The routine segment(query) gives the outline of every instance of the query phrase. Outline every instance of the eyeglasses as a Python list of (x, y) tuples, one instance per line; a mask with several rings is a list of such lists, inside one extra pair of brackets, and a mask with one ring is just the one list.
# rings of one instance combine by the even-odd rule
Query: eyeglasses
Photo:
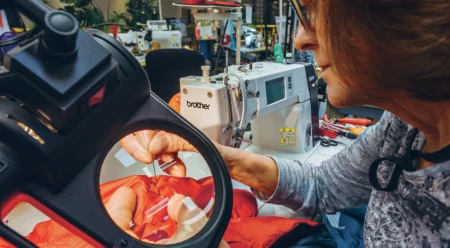
[(307, 10), (303, 4), (299, 2), (301, 1), (299, 0), (291, 0), (291, 2), (294, 7), (294, 9), (300, 21), (305, 30), (308, 30), (310, 26), (309, 17)]

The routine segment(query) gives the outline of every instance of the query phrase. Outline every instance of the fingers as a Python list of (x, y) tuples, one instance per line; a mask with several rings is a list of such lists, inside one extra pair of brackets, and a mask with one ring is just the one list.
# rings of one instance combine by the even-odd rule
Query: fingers
[(158, 157), (160, 158), (159, 163), (161, 167), (162, 170), (172, 176), (181, 177), (185, 177), (186, 175), (186, 167), (182, 160), (178, 158), (177, 154), (164, 154)]
[(177, 195), (172, 196), (168, 204), (168, 214), (171, 219), (175, 221), (177, 221), (177, 216), (180, 211), (181, 208), (183, 203), (183, 198), (184, 200), (185, 196), (180, 194), (175, 194)]
[[(172, 196), (168, 203), (168, 210), (169, 218), (177, 222), (177, 230), (173, 236), (173, 237), (166, 241), (164, 241), (164, 244), (173, 244), (185, 241), (190, 238), (199, 232), (206, 224), (208, 220), (206, 215), (203, 210), (198, 207), (190, 197), (186, 197), (180, 194), (175, 194), (177, 195)], [(218, 248), (229, 248), (228, 244), (223, 240), (222, 240)]]
[(133, 189), (126, 187), (121, 187), (114, 193), (105, 205), (105, 207), (108, 213), (117, 226), (123, 230), (126, 231), (130, 229), (130, 223), (133, 219), (133, 213), (136, 206), (137, 196)]
[(122, 187), (117, 189), (105, 205), (106, 209), (110, 216), (117, 226), (123, 230), (128, 234), (134, 238), (139, 239), (139, 238), (134, 232), (130, 230), (130, 224), (133, 219), (133, 213), (136, 206), (137, 198), (136, 194), (134, 190), (128, 187)]
[(153, 152), (152, 154), (149, 150), (149, 146), (152, 140), (157, 132), (149, 130), (142, 130), (144, 131), (135, 132), (126, 136), (121, 139), (120, 143), (123, 149), (133, 156), (139, 161), (143, 163), (148, 164), (152, 163), (154, 160)]
[(178, 194), (171, 197), (168, 204), (168, 211), (169, 217), (173, 220), (177, 222), (177, 230), (173, 236), (166, 244), (172, 244), (182, 242), (192, 237), (200, 231), (206, 224), (208, 220), (207, 216), (204, 213), (193, 201), (191, 198)]
[(154, 137), (149, 146), (149, 151), (153, 153), (154, 154), (175, 153), (181, 151), (188, 151), (197, 152), (197, 150), (190, 144), (187, 141), (176, 135), (167, 133), (163, 131), (159, 131)]
[[(187, 240), (199, 232), (207, 223), (208, 219), (202, 210), (194, 203), (192, 199), (180, 194), (172, 196), (168, 203), (168, 214), (171, 219), (177, 222), (177, 229), (175, 233), (171, 238), (158, 241), (157, 244), (176, 244)], [(137, 235), (130, 230), (129, 223), (134, 219), (132, 215), (136, 206), (137, 196), (133, 189), (126, 187), (121, 187), (114, 193), (105, 205), (107, 211), (115, 223), (124, 231), (134, 238), (139, 239)], [(218, 248), (229, 248), (228, 244), (223, 239)], [(154, 243), (144, 239), (143, 242)]]
[[(155, 155), (162, 154), (175, 154), (180, 151), (184, 151), (199, 152), (193, 146), (179, 136), (162, 131), (142, 130), (131, 134), (124, 137), (120, 142), (123, 149), (134, 157), (134, 158), (143, 163), (148, 164), (152, 163), (156, 159)], [(168, 173), (172, 175), (185, 175), (185, 166), (178, 158), (176, 163), (171, 170), (170, 168)]]

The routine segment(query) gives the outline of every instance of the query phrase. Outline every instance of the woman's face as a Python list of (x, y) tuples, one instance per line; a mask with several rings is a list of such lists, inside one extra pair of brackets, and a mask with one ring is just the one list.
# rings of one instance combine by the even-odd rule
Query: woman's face
[[(317, 65), (323, 70), (322, 76), (328, 86), (328, 99), (330, 103), (337, 107), (342, 107), (369, 104), (375, 104), (377, 99), (371, 91), (363, 89), (364, 84), (366, 87), (368, 82), (353, 82), (349, 81), (343, 82), (336, 73), (335, 66), (331, 60), (330, 52), (326, 50), (328, 40), (325, 38), (326, 22), (322, 16), (320, 16), (322, 5), (321, 1), (316, 1), (314, 10), (307, 10), (308, 3), (315, 0), (304, 1), (296, 0), (303, 4), (304, 4), (307, 15), (312, 17), (309, 21), (306, 30), (300, 22), (298, 26), (298, 31), (294, 41), (295, 49), (313, 51)], [(349, 54), (350, 57), (355, 54)], [(355, 73), (357, 72), (357, 68), (355, 68)]]

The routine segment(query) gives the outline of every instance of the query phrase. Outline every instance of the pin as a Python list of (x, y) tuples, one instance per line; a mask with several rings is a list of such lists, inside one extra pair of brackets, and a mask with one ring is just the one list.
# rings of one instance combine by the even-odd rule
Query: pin
[(167, 197), (160, 202), (144, 212), (144, 215), (145, 213), (147, 219), (150, 218), (158, 212), (167, 207), (168, 206), (169, 198)]

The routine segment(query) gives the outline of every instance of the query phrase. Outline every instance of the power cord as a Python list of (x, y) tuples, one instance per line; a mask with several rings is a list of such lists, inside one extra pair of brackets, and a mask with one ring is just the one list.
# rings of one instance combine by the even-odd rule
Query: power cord
[(218, 49), (218, 52), (215, 65), (214, 68), (214, 76), (217, 72), (217, 66), (220, 55), (221, 50), (222, 50), (226, 51), (225, 50), (223, 46), (223, 42), (226, 31), (228, 24), (228, 20), (227, 20), (224, 27), (224, 30), (223, 30), (221, 39), (219, 39), (219, 42), (221, 49)]
[(36, 35), (42, 30), (40, 27), (37, 26), (31, 30), (13, 38), (2, 41), (0, 41), (0, 47), (3, 47), (16, 44), (21, 42), (27, 39), (33, 38)]

